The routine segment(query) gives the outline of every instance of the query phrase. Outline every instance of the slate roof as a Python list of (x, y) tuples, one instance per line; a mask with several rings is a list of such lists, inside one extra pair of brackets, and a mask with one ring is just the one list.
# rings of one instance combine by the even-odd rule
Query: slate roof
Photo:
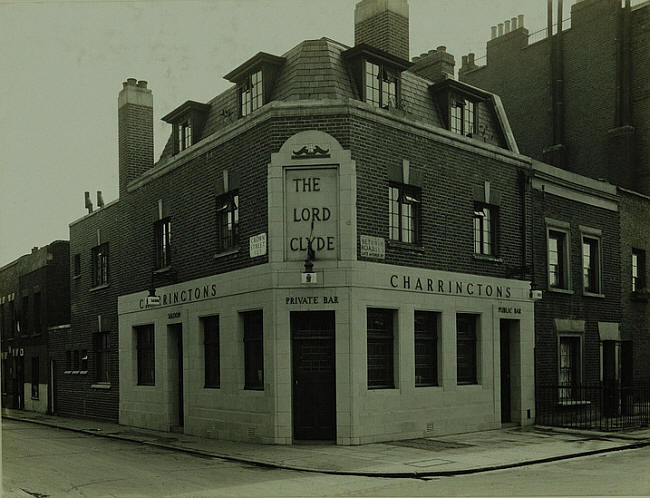
[[(345, 64), (341, 54), (350, 47), (327, 38), (314, 40), (305, 40), (284, 54), (286, 61), (279, 69), (270, 99), (272, 101), (322, 100), (328, 99), (340, 101), (351, 99), (360, 100), (354, 77)], [(429, 88), (432, 82), (406, 70), (401, 74), (401, 108), (412, 118), (436, 127), (447, 128)], [(237, 84), (233, 86), (208, 102), (209, 108), (201, 139), (211, 135), (228, 126), (239, 118)], [(173, 151), (171, 132), (168, 141), (156, 165), (160, 165), (171, 159)]]

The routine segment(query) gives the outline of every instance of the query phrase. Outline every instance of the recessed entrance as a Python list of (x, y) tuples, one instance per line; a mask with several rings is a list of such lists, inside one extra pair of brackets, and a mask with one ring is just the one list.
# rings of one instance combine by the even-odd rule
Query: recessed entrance
[(312, 311), (310, 312), (291, 312), (292, 366), (293, 387), (292, 392), (293, 436), (294, 440), (336, 440), (335, 340), (335, 311)]
[(508, 423), (512, 421), (511, 416), (511, 366), (510, 343), (510, 320), (500, 320), (500, 360), (501, 368), (500, 372), (501, 386), (501, 423)]
[(168, 325), (168, 364), (169, 366), (168, 377), (170, 385), (170, 400), (171, 404), (170, 409), (172, 424), (171, 430), (180, 431), (184, 424), (184, 408), (183, 377), (183, 351), (182, 324)]

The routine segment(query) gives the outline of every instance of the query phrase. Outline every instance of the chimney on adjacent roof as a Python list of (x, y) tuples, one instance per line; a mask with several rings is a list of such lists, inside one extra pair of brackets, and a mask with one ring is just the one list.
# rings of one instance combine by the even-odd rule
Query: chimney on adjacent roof
[(102, 193), (102, 191), (97, 191), (97, 207), (100, 208), (104, 207), (104, 203)]
[(434, 82), (439, 82), (444, 80), (453, 78), (454, 74), (455, 60), (453, 55), (446, 52), (446, 46), (439, 46), (436, 50), (431, 50), (427, 53), (423, 53), (419, 58), (414, 57), (413, 61), (414, 65), (408, 70)]
[(126, 194), (128, 183), (139, 177), (147, 170), (153, 166), (153, 98), (151, 90), (147, 89), (147, 81), (138, 81), (134, 78), (128, 78), (118, 96), (118, 127), (119, 149), (119, 196)]
[(355, 6), (355, 28), (354, 32), (355, 40), (355, 45), (367, 44), (405, 60), (409, 60), (409, 9), (407, 0), (362, 0)]
[(90, 198), (90, 194), (89, 192), (85, 192), (85, 207), (88, 211), (88, 213), (92, 213), (93, 211), (93, 206), (92, 202)]
[(471, 52), (467, 55), (462, 57), (462, 64), (460, 69), (459, 67), (459, 79), (463, 80), (462, 79), (462, 75), (468, 72), (478, 68), (475, 62), (475, 54)]

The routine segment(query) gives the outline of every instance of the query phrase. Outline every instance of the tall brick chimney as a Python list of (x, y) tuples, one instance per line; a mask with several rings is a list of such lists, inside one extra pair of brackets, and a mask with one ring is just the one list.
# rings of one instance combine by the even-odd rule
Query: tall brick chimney
[(355, 45), (367, 44), (403, 59), (409, 60), (409, 9), (407, 0), (362, 0), (355, 6)]
[(119, 196), (121, 197), (126, 194), (128, 183), (137, 178), (153, 166), (153, 98), (151, 90), (147, 89), (147, 81), (138, 81), (134, 78), (128, 78), (118, 96), (118, 130), (119, 152)]

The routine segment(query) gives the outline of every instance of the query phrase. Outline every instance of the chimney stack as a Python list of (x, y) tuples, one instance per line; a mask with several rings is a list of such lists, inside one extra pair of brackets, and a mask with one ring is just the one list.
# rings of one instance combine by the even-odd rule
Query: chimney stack
[(395, 56), (408, 61), (410, 57), (409, 44), (409, 9), (407, 0), (363, 0), (356, 4), (354, 24), (355, 45), (367, 44)]
[(153, 166), (153, 98), (151, 90), (147, 89), (147, 82), (143, 80), (138, 81), (134, 78), (129, 78), (123, 83), (123, 87), (118, 96), (118, 126), (119, 148), (119, 197), (126, 195), (128, 183), (137, 178)]
[(93, 206), (92, 202), (90, 198), (90, 194), (89, 192), (85, 192), (85, 207), (88, 211), (88, 213), (92, 213), (93, 211)]
[(427, 53), (423, 53), (419, 58), (413, 58), (414, 65), (408, 70), (436, 83), (448, 79), (453, 79), (454, 75), (455, 60), (453, 55), (446, 52), (446, 46), (438, 46), (436, 50), (431, 50)]
[(97, 207), (100, 208), (104, 207), (104, 203), (101, 191), (97, 191)]
[(459, 79), (463, 80), (462, 79), (463, 75), (468, 72), (478, 68), (475, 62), (475, 55), (472, 51), (467, 55), (462, 57), (462, 64), (459, 70)]

